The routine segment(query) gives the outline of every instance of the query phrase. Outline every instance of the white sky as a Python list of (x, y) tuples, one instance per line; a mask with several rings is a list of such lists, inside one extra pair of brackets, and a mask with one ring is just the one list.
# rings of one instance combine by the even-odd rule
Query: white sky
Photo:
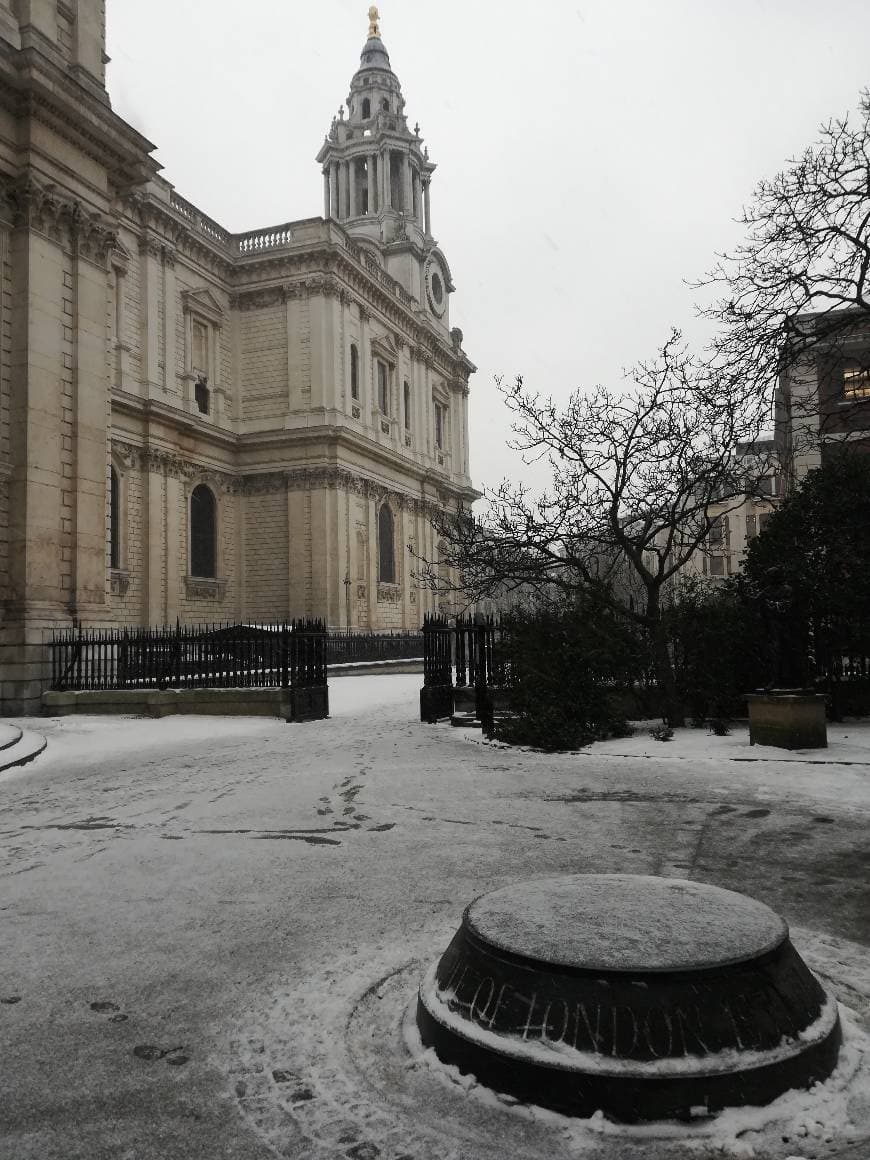
[[(536, 4), (474, 0), (456, 6), (423, 0), (383, 0), (381, 34), (403, 88), (412, 125), (417, 119), (437, 169), (432, 186), (433, 230), (449, 260), (456, 284), (451, 321), (465, 332), (465, 348), (479, 369), (471, 384), (471, 470), (477, 486), (524, 475), (518, 456), (504, 447), (509, 421), (492, 379), (501, 372), (564, 400), (572, 390), (602, 382), (618, 385), (623, 367), (653, 355), (674, 324), (693, 334), (693, 292), (683, 284), (707, 270), (715, 252), (734, 245), (741, 235), (733, 221), (756, 183), (813, 140), (821, 121), (855, 109), (861, 88), (869, 84), (870, 4), (861, 0), (617, 0), (541, 0)], [(310, 5), (263, 0), (232, 4), (225, 0), (108, 0), (109, 89), (116, 111), (154, 142), (166, 177), (187, 198), (230, 230), (240, 231), (322, 214), (322, 176), (314, 159), (356, 69), (368, 29), (366, 0), (318, 0)]]

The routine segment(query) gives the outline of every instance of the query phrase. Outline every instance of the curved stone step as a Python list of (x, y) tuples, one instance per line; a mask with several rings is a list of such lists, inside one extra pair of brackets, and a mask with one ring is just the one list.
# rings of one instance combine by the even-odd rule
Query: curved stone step
[(0, 751), (0, 774), (7, 771), (27, 764), (41, 754), (47, 746), (47, 739), (42, 735), (29, 730), (21, 730), (19, 739), (14, 743)]
[(17, 726), (10, 724), (0, 722), (0, 752), (5, 750), (18, 743), (22, 737), (22, 730)]

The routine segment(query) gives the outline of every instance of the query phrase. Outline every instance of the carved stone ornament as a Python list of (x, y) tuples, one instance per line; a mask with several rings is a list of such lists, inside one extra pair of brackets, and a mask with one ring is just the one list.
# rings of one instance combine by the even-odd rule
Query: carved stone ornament
[(222, 601), (226, 595), (227, 580), (222, 578), (205, 578), (185, 576), (185, 597), (190, 600), (207, 600)]
[(401, 585), (393, 584), (378, 583), (377, 590), (377, 599), (379, 603), (390, 603), (395, 604), (400, 602), (401, 598)]
[(130, 576), (129, 572), (119, 569), (112, 569), (110, 572), (110, 589), (111, 595), (121, 597), (125, 596), (129, 588), (130, 582)]
[(62, 244), (70, 247), (79, 256), (105, 268), (109, 252), (116, 245), (117, 233), (116, 226), (100, 215), (89, 210), (78, 200), (64, 196), (52, 185), (41, 185), (29, 173), (6, 188), (7, 199), (13, 210), (15, 224), (35, 230)]

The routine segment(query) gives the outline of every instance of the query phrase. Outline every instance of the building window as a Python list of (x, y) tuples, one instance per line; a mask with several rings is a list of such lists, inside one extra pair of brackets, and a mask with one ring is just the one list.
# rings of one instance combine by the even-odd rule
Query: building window
[(200, 378), (195, 382), (194, 393), (195, 401), (198, 411), (202, 414), (208, 415), (210, 412), (210, 393), (206, 379)]
[(384, 112), (390, 112), (390, 106), (389, 99), (385, 97), (381, 101), (381, 107)]
[(718, 576), (720, 577), (725, 575), (725, 559), (721, 556), (715, 556), (710, 559), (710, 574), (713, 576)]
[(850, 360), (843, 365), (844, 391), (844, 396), (848, 399), (870, 398), (870, 366), (855, 360)]
[(764, 531), (766, 525), (769, 519), (771, 513), (763, 513), (758, 516), (758, 528), (759, 534)]
[(435, 425), (435, 446), (439, 451), (443, 451), (446, 439), (447, 411), (447, 406), (436, 402), (434, 411)]
[(355, 400), (359, 400), (359, 355), (357, 345), (352, 342), (350, 350), (351, 397)]
[(774, 496), (778, 494), (777, 479), (775, 475), (760, 477), (756, 482), (756, 490), (759, 495), (768, 496)]
[(192, 348), (191, 354), (193, 371), (199, 373), (201, 377), (207, 378), (209, 373), (209, 330), (207, 325), (195, 319), (192, 324), (192, 330), (191, 334)]
[(118, 474), (112, 465), (110, 473), (109, 509), (110, 531), (110, 569), (119, 570), (121, 566), (120, 559), (120, 486)]
[(376, 360), (377, 371), (378, 393), (378, 403), (381, 413), (388, 416), (390, 412), (389, 405), (389, 370), (386, 364), (380, 360)]
[(721, 515), (713, 518), (707, 537), (709, 546), (714, 547), (718, 547), (727, 546), (729, 539), (729, 520), (727, 515)]
[(757, 534), (757, 519), (754, 513), (746, 516), (746, 539), (751, 540), (755, 538)]
[(216, 578), (216, 554), (217, 539), (216, 502), (213, 492), (205, 484), (199, 484), (192, 492), (190, 502), (190, 562), (191, 576), (202, 578)]
[(405, 381), (403, 387), (403, 409), (404, 427), (406, 431), (410, 431), (411, 427), (411, 392), (409, 382)]
[(394, 519), (390, 508), (385, 502), (380, 509), (378, 519), (378, 542), (379, 582), (392, 584), (396, 582), (394, 543)]
[(371, 104), (369, 98), (364, 98), (362, 105), (362, 116), (363, 120), (368, 120), (371, 115)]

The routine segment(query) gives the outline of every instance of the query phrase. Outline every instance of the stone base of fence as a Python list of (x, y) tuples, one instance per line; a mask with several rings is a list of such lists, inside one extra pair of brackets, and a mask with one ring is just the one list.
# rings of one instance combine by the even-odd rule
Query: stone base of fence
[(323, 685), (288, 690), (289, 696), (288, 711), (286, 717), (287, 721), (308, 721), (324, 719), (329, 716), (328, 687)]
[(329, 663), (328, 668), (328, 675), (330, 680), (335, 677), (350, 676), (362, 676), (396, 674), (418, 674), (423, 672), (423, 660), (386, 660), (384, 661), (368, 661), (337, 664)]
[(454, 710), (453, 687), (449, 685), (424, 685), (420, 692), (420, 713), (421, 721), (427, 723), (435, 723), (440, 720), (451, 717)]
[[(42, 695), (43, 714), (50, 716), (62, 716), (76, 714), (122, 714), (143, 715), (157, 718), (176, 714), (279, 717), (288, 720), (314, 719), (310, 716), (294, 716), (293, 693), (298, 698), (305, 694), (319, 694), (321, 689), (242, 688), (238, 689), (205, 689), (50, 691)], [(324, 699), (326, 711), (315, 715), (328, 716), (328, 695), (324, 686), (317, 707), (323, 709)], [(300, 702), (296, 703), (297, 714), (307, 708)]]

